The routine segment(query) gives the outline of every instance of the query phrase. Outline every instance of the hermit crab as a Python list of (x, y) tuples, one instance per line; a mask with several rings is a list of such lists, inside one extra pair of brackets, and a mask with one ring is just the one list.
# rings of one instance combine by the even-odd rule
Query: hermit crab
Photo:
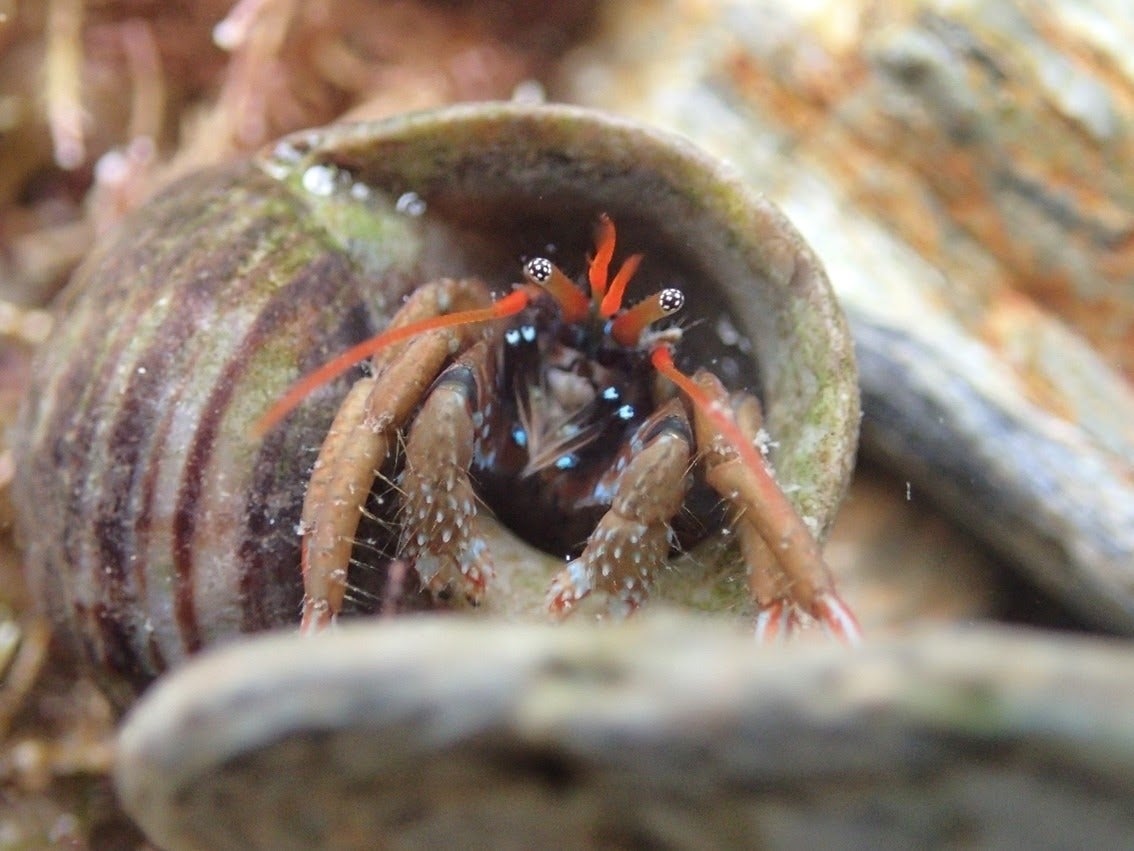
[(592, 111), (569, 107), (479, 104), (306, 132), (283, 139), (257, 157), (185, 178), (153, 199), (91, 253), (69, 288), (16, 431), (17, 473), (13, 494), (32, 590), (66, 646), (91, 663), (116, 701), (126, 703), (164, 669), (205, 647), (272, 626), (327, 626), (338, 609), (367, 612), (475, 602), (490, 616), (620, 615), (640, 605), (652, 583), (657, 597), (753, 620), (769, 635), (804, 610), (844, 637), (856, 631), (818, 555), (854, 464), (859, 412), (852, 345), (822, 267), (782, 214), (718, 163), (677, 138)]
[[(303, 631), (317, 631), (338, 616), (348, 589), (350, 553), (373, 479), (384, 467), (399, 429), (407, 427), (405, 463), (395, 486), (400, 500), (398, 553), (432, 592), (449, 596), (456, 587), (469, 602), (479, 602), (494, 572), (490, 548), (479, 526), (478, 505), (486, 491), (495, 494), (489, 505), (537, 521), (541, 536), (570, 551), (581, 517), (596, 516), (595, 528), (550, 584), (548, 612), (564, 616), (596, 589), (605, 593), (616, 613), (638, 609), (676, 540), (671, 524), (685, 503), (694, 464), (704, 467), (704, 479), (729, 506), (759, 612), (756, 633), (763, 638), (793, 627), (800, 609), (848, 641), (859, 637), (855, 618), (836, 593), (814, 537), (774, 481), (757, 447), (763, 434), (759, 401), (750, 393), (729, 394), (718, 377), (702, 368), (691, 379), (675, 366), (672, 354), (683, 336), (679, 326), (653, 331), (652, 324), (682, 310), (683, 291), (668, 287), (624, 310), (621, 302), (642, 255), (631, 255), (610, 279), (616, 236), (613, 220), (600, 215), (594, 255), (588, 261), (589, 297), (547, 257), (530, 258), (522, 268), (527, 283), (495, 301), (479, 279), (443, 280), (417, 289), (384, 332), (357, 345), (296, 385), (255, 427), (258, 434), (272, 427), (310, 392), (371, 354), (378, 354), (372, 375), (354, 384), (325, 439), (308, 486), (301, 529), (304, 585)], [(683, 392), (685, 403), (654, 381), (651, 369)]]

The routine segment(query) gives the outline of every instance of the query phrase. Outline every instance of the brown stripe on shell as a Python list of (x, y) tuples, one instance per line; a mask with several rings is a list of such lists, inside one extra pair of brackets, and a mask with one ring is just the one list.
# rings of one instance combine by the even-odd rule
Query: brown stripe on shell
[[(308, 437), (300, 451), (313, 463), (333, 409), (326, 401), (340, 399), (354, 376), (350, 376), (327, 388), (280, 428), (277, 437), (267, 439), (257, 458), (247, 490), (244, 533), (239, 544), (241, 629), (250, 632), (297, 621), (303, 595), (299, 557), (299, 537), (296, 532), (309, 465), (305, 460), (302, 480), (294, 480), (295, 469), (282, 470), (276, 459), (280, 452), (296, 453), (297, 448), (283, 435), (292, 423), (297, 433)], [(294, 317), (298, 295), (325, 290), (324, 279), (343, 273), (324, 262), (310, 266), (265, 306), (233, 362), (234, 370), (242, 367), (243, 361), (259, 348), (265, 338), (275, 334), (295, 334), (298, 338), (322, 341), (311, 344), (300, 371), (305, 373), (332, 358), (340, 349), (326, 341), (360, 340), (375, 331), (364, 309), (345, 305), (333, 333), (312, 334), (310, 317)], [(295, 501), (285, 508), (267, 503), (263, 494), (295, 493)], [(325, 325), (328, 317), (321, 317), (318, 324)], [(292, 478), (281, 482), (280, 476)]]
[[(290, 256), (310, 251), (310, 235), (296, 223), (298, 204), (257, 205), (249, 201), (240, 219), (222, 224), (223, 233), (212, 232), (196, 255), (196, 267), (184, 277), (179, 293), (193, 308), (182, 318), (174, 315), (154, 349), (155, 359), (168, 358), (170, 351), (183, 351), (224, 364), (244, 333), (243, 326), (229, 327), (229, 317), (260, 311), (261, 302), (269, 298), (276, 279), (285, 275)], [(169, 472), (165, 486), (177, 489), (172, 528), (160, 527), (165, 537), (141, 533), (138, 550), (155, 553), (172, 566), (173, 626), (179, 635), (178, 656), (199, 649), (203, 642), (202, 625), (196, 613), (197, 569), (211, 570), (213, 578), (230, 563), (195, 566), (194, 538), (195, 513), (206, 459), (200, 453), (202, 434), (195, 432), (190, 446), (169, 446), (165, 436), (154, 444), (163, 457), (153, 459), (146, 465), (156, 472), (173, 457), (182, 462), (181, 469)], [(201, 394), (194, 393), (198, 386), (227, 381), (222, 375), (225, 367), (180, 360), (167, 378), (177, 386), (176, 396), (165, 407), (169, 414), (178, 407), (207, 428), (211, 407), (207, 386)], [(159, 529), (147, 516), (138, 524), (141, 530)], [(152, 494), (142, 502), (148, 509), (154, 502)]]
[[(195, 598), (199, 587), (198, 569), (218, 570), (219, 565), (196, 565), (195, 540), (203, 483), (217, 435), (218, 424), (226, 412), (234, 378), (233, 350), (241, 346), (239, 337), (247, 331), (242, 327), (228, 327), (223, 318), (236, 309), (259, 311), (268, 291), (251, 283), (274, 281), (267, 267), (271, 264), (282, 265), (299, 242), (302, 249), (306, 233), (268, 215), (248, 219), (248, 225), (236, 232), (212, 235), (207, 245), (222, 245), (222, 251), (202, 250), (198, 256), (198, 269), (181, 293), (193, 306), (182, 322), (171, 321), (167, 340), (159, 344), (177, 350), (191, 351), (211, 361), (207, 364), (186, 363), (179, 366), (178, 403), (189, 408), (195, 418), (190, 445), (186, 448), (183, 466), (178, 477), (170, 547), (174, 580), (174, 614), (185, 652), (195, 652), (203, 646), (202, 625), (197, 615)], [(199, 332), (208, 335), (213, 346), (187, 345)], [(208, 327), (208, 318), (215, 317), (223, 332)], [(282, 240), (274, 251), (264, 248), (283, 234)], [(197, 387), (211, 382), (212, 386), (196, 396)], [(238, 370), (243, 366), (238, 357), (234, 367)], [(274, 269), (276, 277), (287, 270)], [(260, 257), (248, 265), (254, 254)]]
[[(259, 309), (254, 322), (228, 357), (201, 409), (179, 488), (174, 525), (173, 547), (176, 577), (176, 604), (178, 621), (188, 648), (195, 651), (201, 644), (201, 631), (196, 612), (197, 580), (210, 566), (199, 562), (198, 524), (207, 478), (215, 467), (213, 459), (221, 423), (232, 414), (233, 394), (243, 390), (241, 379), (249, 361), (269, 339), (282, 334), (296, 339), (325, 338), (326, 317), (310, 309), (319, 293), (320, 308), (334, 308), (334, 302), (344, 300), (334, 295), (334, 282), (349, 282), (352, 270), (343, 256), (326, 252), (294, 276)], [(264, 571), (263, 557), (247, 564), (235, 554), (231, 564), (239, 570), (241, 621), (249, 621), (248, 607), (259, 608), (250, 596), (264, 591), (254, 574)], [(293, 538), (304, 486), (297, 474), (289, 487), (296, 496), (289, 513), (275, 518)], [(300, 583), (296, 546), (284, 547), (290, 554), (290, 571), (284, 571), (284, 580), (298, 590)], [(242, 550), (251, 550), (248, 536), (257, 534), (256, 530), (245, 530), (234, 543)], [(366, 330), (360, 313), (354, 313), (353, 334), (361, 336)], [(280, 612), (272, 612), (266, 625), (280, 625)], [(311, 351), (317, 362), (327, 356), (325, 351)], [(310, 355), (302, 360), (305, 365), (313, 360)], [(297, 604), (293, 614), (298, 612), (298, 595), (294, 595)], [(274, 554), (286, 558), (288, 552)], [(249, 492), (248, 499), (258, 498)], [(252, 620), (261, 619), (253, 613)]]
[[(149, 565), (142, 542), (150, 525), (156, 456), (162, 452), (179, 385), (171, 380), (171, 363), (184, 374), (191, 373), (195, 364), (177, 359), (194, 332), (195, 314), (183, 301), (184, 286), (175, 295), (153, 281), (189, 281), (194, 288), (204, 282), (200, 272), (205, 265), (199, 239), (185, 239), (170, 246), (170, 252), (132, 277), (134, 287), (121, 293), (128, 303), (123, 313), (124, 323), (114, 325), (118, 348), (109, 362), (117, 367), (117, 375), (99, 375), (108, 387), (96, 387), (96, 393), (107, 394), (116, 380), (126, 383), (114, 396), (118, 400), (117, 417), (101, 417), (111, 424), (87, 485), (87, 494), (100, 495), (93, 537), (99, 556), (91, 566), (97, 572), (95, 581), (100, 607), (116, 616), (99, 621), (108, 645), (125, 635), (132, 637), (136, 653), (133, 664), (153, 674), (160, 669), (161, 652), (154, 656), (149, 649), (158, 645), (145, 601)], [(231, 183), (222, 181), (213, 191), (202, 194), (192, 182), (187, 188), (201, 206), (188, 208), (175, 202), (184, 196), (178, 191), (160, 205), (152, 221), (157, 225), (180, 222), (190, 233), (219, 238), (235, 219), (212, 201), (229, 193)], [(209, 251), (218, 285), (231, 281), (239, 266), (237, 257), (226, 262)], [(168, 308), (160, 309), (159, 300), (168, 299)], [(107, 624), (111, 624), (116, 634), (107, 634)], [(145, 328), (137, 328), (145, 316)]]
[[(95, 662), (121, 662), (121, 630), (108, 630), (106, 613), (127, 611), (133, 596), (121, 592), (124, 564), (115, 555), (116, 548), (102, 545), (121, 513), (118, 505), (96, 508), (91, 503), (108, 476), (116, 474), (106, 449), (115, 442), (113, 422), (102, 415), (110, 401), (120, 397), (112, 388), (123, 376), (124, 358), (138, 337), (144, 317), (151, 317), (156, 301), (164, 295), (157, 287), (133, 285), (139, 271), (117, 250), (98, 256), (98, 264), (89, 266), (88, 284), (110, 289), (95, 301), (89, 300), (76, 311), (74, 324), (64, 326), (48, 357), (70, 358), (72, 369), (62, 370), (57, 383), (44, 389), (42, 398), (54, 399), (54, 407), (45, 413), (53, 426), (42, 433), (55, 436), (55, 470), (67, 479), (56, 492), (63, 496), (61, 505), (49, 494), (43, 502), (36, 500), (28, 504), (41, 506), (43, 518), (56, 531), (58, 538), (45, 546), (58, 546), (62, 553), (50, 571), (40, 571), (51, 575), (52, 599), (74, 611), (77, 621), (90, 623), (90, 634), (102, 636), (102, 647), (89, 647)], [(172, 275), (191, 255), (189, 246), (179, 246), (146, 272)], [(150, 232), (167, 226), (173, 216), (162, 216), (160, 207), (137, 238), (144, 241)], [(93, 514), (94, 536), (66, 534), (68, 524), (81, 522)], [(76, 348), (81, 351), (100, 341), (103, 347), (76, 356)], [(182, 214), (182, 221), (194, 227), (191, 214)], [(108, 493), (121, 492), (113, 485), (104, 490)]]
[[(134, 636), (139, 659), (135, 663), (152, 672), (159, 670), (160, 651), (155, 657), (149, 648), (159, 646), (151, 633), (145, 641), (149, 617), (144, 604), (149, 566), (141, 544), (151, 521), (150, 511), (156, 479), (152, 456), (163, 444), (175, 408), (169, 404), (177, 389), (169, 384), (170, 352), (181, 352), (190, 334), (177, 335), (176, 329), (185, 326), (185, 313), (172, 300), (168, 311), (157, 310), (155, 300), (168, 296), (159, 287), (137, 287), (152, 292), (150, 303), (131, 305), (131, 310), (144, 311), (153, 326), (142, 337), (135, 337), (138, 323), (129, 313), (126, 325), (115, 330), (125, 349), (135, 347), (140, 339), (154, 341), (130, 363), (122, 350), (113, 359), (121, 366), (129, 363), (125, 387), (119, 394), (119, 410), (104, 447), (104, 466), (97, 471), (98, 481), (91, 483), (92, 492), (103, 494), (97, 512), (99, 520), (94, 529), (102, 573), (97, 585), (104, 609), (116, 613), (114, 629)], [(192, 240), (184, 241), (175, 263), (164, 263), (153, 271), (172, 280), (194, 280), (201, 262)], [(227, 222), (215, 208), (204, 204), (201, 219), (190, 222), (199, 233), (212, 233)], [(192, 363), (179, 362), (182, 369), (192, 369)]]
[(141, 691), (153, 677), (138, 662), (136, 637), (120, 617), (120, 610), (99, 604), (92, 609), (93, 618), (98, 625), (98, 632), (102, 641), (100, 649), (104, 663), (126, 679), (135, 690)]

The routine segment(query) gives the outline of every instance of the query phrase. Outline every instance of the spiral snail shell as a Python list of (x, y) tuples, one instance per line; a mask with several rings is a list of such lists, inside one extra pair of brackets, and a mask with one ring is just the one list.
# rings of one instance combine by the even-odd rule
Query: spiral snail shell
[[(327, 387), (263, 442), (249, 438), (249, 427), (295, 378), (382, 325), (414, 286), (444, 276), (477, 275), (501, 290), (516, 278), (520, 258), (553, 247), (564, 257), (582, 257), (596, 211), (610, 211), (626, 238), (652, 258), (642, 286), (679, 283), (707, 331), (724, 315), (752, 342), (757, 375), (740, 377), (763, 395), (779, 481), (817, 532), (826, 532), (847, 483), (856, 444), (859, 413), (852, 348), (820, 263), (781, 214), (713, 161), (679, 139), (590, 111), (566, 107), (476, 105), (413, 115), (372, 124), (342, 125), (291, 136), (253, 159), (186, 178), (139, 211), (87, 259), (67, 292), (57, 333), (44, 348), (17, 431), (18, 475), (13, 491), (32, 590), (72, 650), (96, 666), (113, 696), (123, 703), (167, 667), (208, 644), (296, 621), (301, 596), (295, 527), (313, 454), (347, 382)], [(713, 605), (736, 605), (726, 588)]]

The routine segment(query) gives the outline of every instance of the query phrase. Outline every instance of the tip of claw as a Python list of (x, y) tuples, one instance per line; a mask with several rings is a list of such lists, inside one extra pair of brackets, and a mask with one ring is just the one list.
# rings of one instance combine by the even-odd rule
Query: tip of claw
[(566, 568), (554, 577), (548, 590), (546, 607), (550, 615), (560, 620), (570, 615), (578, 603), (589, 595), (591, 590), (584, 574), (579, 568), (579, 561), (575, 560), (569, 564)]
[[(824, 593), (817, 597), (810, 613), (821, 626), (826, 634), (849, 646), (858, 646), (862, 641), (862, 630), (850, 608), (833, 593)], [(755, 638), (761, 644), (769, 645), (789, 638), (801, 626), (800, 613), (794, 604), (787, 600), (779, 599), (760, 610), (755, 621)]]
[(466, 601), (474, 607), (479, 606), (483, 599), (489, 582), (495, 575), (495, 570), (489, 562), (477, 558), (476, 564), (461, 564), (461, 573), (464, 579), (464, 590)]
[(815, 602), (815, 609), (814, 614), (826, 631), (848, 646), (858, 646), (862, 641), (862, 631), (857, 619), (847, 605), (833, 593), (825, 593), (818, 596)]
[(760, 610), (756, 618), (755, 629), (755, 637), (758, 643), (765, 645), (771, 645), (789, 636), (793, 630), (794, 626), (791, 614), (791, 607), (782, 600), (778, 600)]
[(558, 587), (553, 586), (548, 594), (546, 607), (549, 614), (556, 620), (562, 620), (571, 614), (580, 599), (573, 588)]

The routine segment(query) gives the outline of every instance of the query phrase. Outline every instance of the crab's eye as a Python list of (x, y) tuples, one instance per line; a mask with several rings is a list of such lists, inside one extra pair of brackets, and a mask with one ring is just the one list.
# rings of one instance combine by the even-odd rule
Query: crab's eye
[(546, 258), (542, 257), (538, 257), (530, 260), (524, 265), (523, 270), (525, 276), (532, 282), (541, 286), (546, 285), (551, 278), (554, 268), (553, 264)]
[(685, 298), (681, 290), (674, 288), (665, 288), (658, 295), (658, 305), (665, 315), (669, 315), (678, 311), (684, 306)]

